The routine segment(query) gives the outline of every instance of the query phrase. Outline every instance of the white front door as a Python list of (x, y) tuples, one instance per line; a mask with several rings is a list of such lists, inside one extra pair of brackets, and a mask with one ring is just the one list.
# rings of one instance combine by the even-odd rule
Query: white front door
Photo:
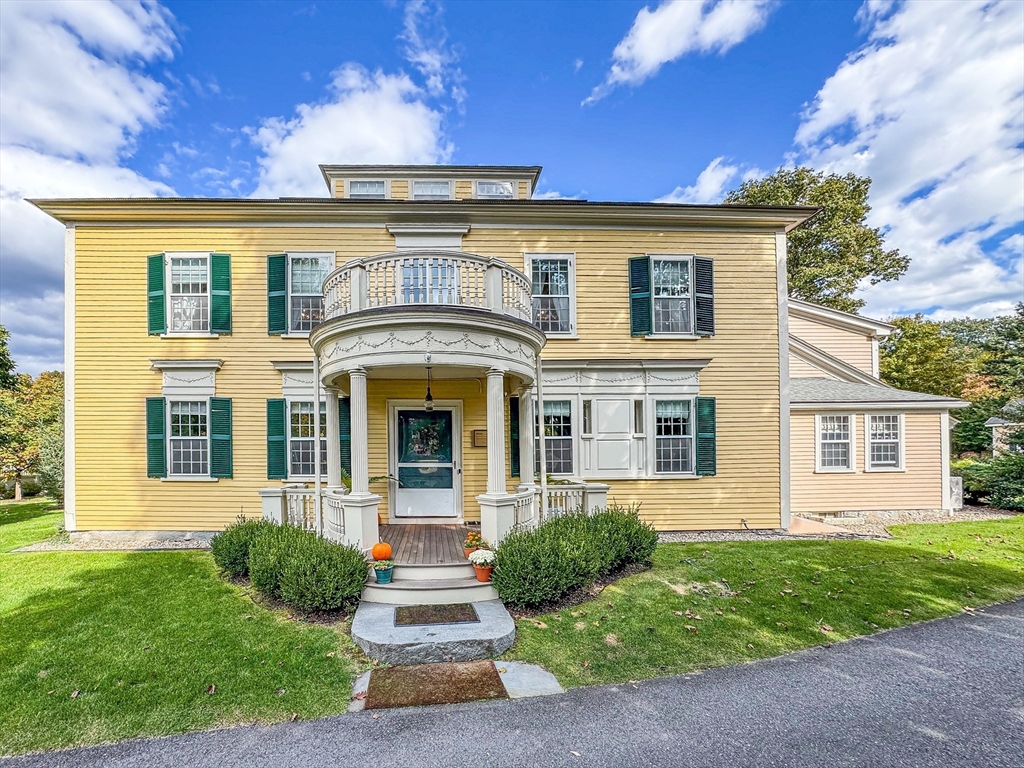
[(395, 495), (395, 517), (457, 517), (456, 493), (457, 457), (454, 452), (458, 443), (454, 432), (456, 425), (454, 407), (436, 407), (431, 411), (397, 408), (395, 414), (395, 433), (393, 437), (395, 449), (395, 475), (397, 479)]

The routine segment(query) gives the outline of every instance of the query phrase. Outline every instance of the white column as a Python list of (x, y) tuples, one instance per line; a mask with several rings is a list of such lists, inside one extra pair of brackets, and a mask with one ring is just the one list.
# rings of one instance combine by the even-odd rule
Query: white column
[(335, 387), (325, 387), (326, 401), (327, 480), (328, 488), (336, 488), (341, 486), (340, 423), (339, 414), (339, 390)]
[(493, 368), (487, 371), (487, 421), (488, 473), (487, 494), (506, 494), (505, 443), (504, 391), (504, 371)]
[(368, 481), (368, 430), (367, 385), (366, 371), (360, 367), (350, 371), (351, 455), (352, 466), (351, 479), (353, 494), (369, 494)]
[(520, 482), (524, 484), (533, 484), (535, 480), (534, 457), (534, 446), (535, 426), (532, 387), (523, 391), (520, 396), (519, 422), (520, 450)]

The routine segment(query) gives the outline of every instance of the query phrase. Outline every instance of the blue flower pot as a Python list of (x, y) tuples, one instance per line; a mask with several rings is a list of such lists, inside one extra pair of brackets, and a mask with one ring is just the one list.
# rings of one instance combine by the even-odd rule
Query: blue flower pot
[(375, 569), (376, 580), (378, 584), (387, 584), (392, 582), (393, 566), (384, 570), (379, 570)]

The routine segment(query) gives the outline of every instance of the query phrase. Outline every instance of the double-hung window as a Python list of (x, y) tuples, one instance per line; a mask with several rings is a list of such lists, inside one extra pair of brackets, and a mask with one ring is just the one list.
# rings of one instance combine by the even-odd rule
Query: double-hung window
[(289, 260), (289, 287), (290, 319), (289, 330), (293, 333), (307, 333), (323, 321), (323, 305), (322, 284), (329, 271), (329, 259), (321, 256), (299, 255), (290, 255)]
[(849, 471), (853, 469), (853, 447), (852, 440), (853, 432), (852, 425), (853, 417), (849, 415), (818, 415), (818, 471)]
[(655, 404), (655, 472), (660, 473), (693, 473), (693, 430), (691, 400), (657, 400)]
[(319, 456), (320, 472), (322, 476), (327, 474), (326, 411), (326, 402), (320, 401), (320, 421), (319, 440), (314, 437), (316, 431), (313, 405), (311, 401), (289, 401), (289, 477), (311, 477), (315, 475), (317, 458), (317, 444), (319, 444)]
[[(574, 472), (573, 458), (572, 411), (570, 400), (552, 400), (544, 402), (544, 429), (546, 453), (545, 458), (545, 468), (547, 473), (555, 475), (570, 475)], [(537, 471), (540, 472), (539, 459), (540, 453), (537, 449)]]
[(548, 334), (559, 334), (570, 335), (575, 332), (575, 315), (573, 259), (571, 254), (527, 254), (531, 271), (533, 322), (538, 328)]
[(653, 257), (652, 262), (652, 273), (653, 329), (654, 333), (692, 334), (691, 260), (684, 258), (661, 258)]
[(450, 199), (451, 182), (446, 180), (442, 181), (423, 181), (415, 180), (413, 183), (413, 199), (420, 200), (446, 200)]
[(901, 451), (901, 416), (897, 414), (872, 414), (868, 416), (867, 437), (868, 470), (898, 470), (902, 468)]
[(513, 182), (509, 181), (476, 181), (477, 199), (509, 199), (514, 197), (513, 186)]
[(209, 463), (208, 404), (206, 400), (175, 401), (171, 400), (169, 404), (169, 424), (170, 476), (206, 476), (210, 474)]
[(193, 332), (208, 333), (210, 328), (210, 302), (209, 263), (207, 257), (170, 258), (170, 321), (168, 331), (173, 332), (188, 333)]
[(386, 186), (384, 180), (353, 180), (349, 182), (349, 199), (386, 199)]

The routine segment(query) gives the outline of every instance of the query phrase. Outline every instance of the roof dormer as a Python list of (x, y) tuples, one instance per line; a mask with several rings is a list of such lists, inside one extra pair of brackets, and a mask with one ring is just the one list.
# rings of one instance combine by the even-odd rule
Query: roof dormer
[(495, 200), (532, 198), (541, 170), (541, 166), (470, 166), (448, 165), (319, 165), (332, 196), (339, 199), (366, 200), (461, 200), (478, 199)]

